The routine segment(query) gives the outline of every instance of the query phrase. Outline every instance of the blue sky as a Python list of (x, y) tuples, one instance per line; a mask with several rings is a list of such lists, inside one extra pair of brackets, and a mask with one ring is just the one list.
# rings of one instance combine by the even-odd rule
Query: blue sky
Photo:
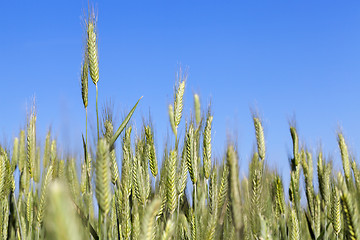
[[(240, 167), (244, 172), (255, 143), (255, 137), (251, 114), (252, 109), (259, 112), (264, 122), (268, 163), (288, 178), (288, 157), (291, 152), (290, 121), (296, 120), (301, 142), (316, 153), (320, 145), (335, 162), (335, 166), (340, 167), (340, 155), (337, 148), (336, 131), (342, 128), (352, 152), (357, 157), (360, 144), (359, 108), (360, 70), (360, 3), (354, 1), (273, 1), (100, 1), (96, 5), (98, 17), (100, 68), (99, 93), (100, 106), (111, 99), (115, 108), (115, 118), (118, 124), (139, 97), (143, 97), (132, 122), (137, 128), (141, 127), (143, 117), (147, 118), (150, 112), (155, 128), (158, 149), (171, 133), (166, 107), (172, 102), (176, 71), (180, 65), (188, 68), (189, 75), (185, 92), (184, 116), (189, 118), (193, 105), (192, 94), (199, 93), (204, 111), (211, 99), (214, 117), (213, 126), (213, 155), (221, 158), (229, 132), (237, 142), (240, 155)], [(81, 135), (85, 130), (85, 115), (82, 105), (80, 89), (80, 71), (84, 33), (82, 22), (88, 1), (4, 1), (2, 5), (0, 46), (1, 86), (0, 103), (1, 115), (0, 126), (1, 142), (9, 144), (25, 124), (26, 113), (35, 94), (36, 101), (39, 141), (43, 142), (49, 125), (64, 150), (74, 153), (81, 149)], [(95, 130), (95, 88), (89, 81), (89, 125)], [(184, 135), (183, 120), (180, 133)]]

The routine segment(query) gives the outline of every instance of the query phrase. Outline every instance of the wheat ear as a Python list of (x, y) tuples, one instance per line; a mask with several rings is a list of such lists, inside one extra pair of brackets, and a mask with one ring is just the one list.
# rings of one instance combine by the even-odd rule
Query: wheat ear
[(96, 90), (96, 104), (97, 126), (97, 132), (98, 140), (100, 137), (99, 128), (98, 107), (98, 90), (99, 72), (98, 51), (98, 44), (97, 39), (96, 24), (95, 17), (92, 13), (88, 20), (87, 25), (87, 50), (89, 65), (90, 75), (94, 84), (95, 84)]
[[(178, 196), (180, 199), (183, 194), (186, 186), (188, 169), (186, 151), (186, 147), (184, 147), (182, 153), (180, 166), (180, 170), (178, 171), (177, 184), (178, 182), (177, 187)], [(185, 143), (186, 145), (186, 140)]]
[(83, 104), (85, 109), (87, 108), (88, 104), (88, 82), (89, 66), (88, 55), (88, 51), (84, 51), (84, 56), (82, 61), (81, 70), (81, 89)]
[(48, 186), (50, 183), (52, 179), (52, 166), (49, 166), (49, 167), (43, 180), (41, 189), (40, 202), (37, 218), (38, 223), (40, 226), (43, 220), (43, 214), (45, 209), (46, 203), (47, 198), (46, 197)]
[(195, 146), (194, 131), (193, 124), (191, 124), (188, 130), (186, 142), (186, 148), (187, 164), (191, 180), (194, 185), (197, 183), (197, 178), (198, 176), (196, 154), (196, 150), (194, 144)]
[(75, 206), (72, 202), (70, 197), (67, 192), (65, 187), (59, 182), (57, 181), (49, 185), (49, 197), (48, 195), (49, 204), (46, 218), (44, 222), (45, 224), (47, 237), (50, 239), (60, 240), (61, 239), (67, 239), (78, 240), (83, 239), (82, 232), (84, 231), (75, 212), (76, 212)]
[(296, 166), (299, 164), (299, 141), (297, 132), (295, 127), (291, 126), (290, 129), (290, 131), (293, 143), (293, 148), (294, 162)]
[(109, 212), (110, 208), (111, 200), (110, 177), (109, 166), (110, 161), (109, 158), (109, 148), (105, 140), (106, 139), (100, 139), (98, 143), (96, 157), (96, 168), (95, 166), (96, 176), (95, 182), (96, 188), (96, 197), (98, 201), (99, 209), (101, 210), (101, 214), (105, 215)]
[(208, 179), (210, 175), (211, 165), (211, 128), (213, 117), (210, 113), (210, 111), (209, 109), (207, 116), (206, 123), (203, 136), (203, 154), (204, 174), (206, 179)]
[[(185, 80), (182, 80), (180, 74), (181, 76), (181, 71), (179, 74), (179, 84), (176, 90), (174, 105), (174, 119), (175, 125), (177, 128), (179, 124), (182, 116), (183, 104), (183, 98), (185, 87)], [(186, 80), (186, 77), (185, 78)]]
[(174, 110), (172, 105), (170, 104), (168, 108), (168, 111), (170, 123), (172, 130), (175, 136), (176, 138), (177, 136), (177, 129), (175, 125), (174, 114)]
[(258, 152), (259, 156), (262, 161), (265, 159), (265, 153), (266, 151), (265, 146), (265, 142), (263, 129), (262, 124), (259, 118), (254, 116), (253, 119), (255, 128), (257, 144)]
[(50, 143), (51, 133), (49, 129), (46, 137), (45, 142), (45, 143), (43, 159), (43, 167), (46, 168), (47, 168), (50, 163), (50, 153), (51, 141)]
[(25, 131), (23, 130), (20, 131), (19, 148), (19, 155), (18, 166), (21, 173), (23, 173), (24, 169), (26, 165), (27, 160), (26, 159), (26, 155), (25, 150), (26, 146), (25, 141)]
[(36, 117), (35, 110), (33, 109), (31, 114), (29, 120), (27, 128), (27, 158), (28, 164), (27, 162), (28, 170), (31, 178), (32, 177), (33, 179), (34, 173), (34, 169), (36, 154), (36, 128), (35, 130), (36, 124)]
[(285, 216), (285, 210), (286, 204), (285, 206), (284, 190), (282, 181), (280, 177), (276, 175), (275, 180), (275, 204), (276, 214), (279, 216)]
[(238, 161), (235, 150), (233, 146), (234, 145), (229, 145), (227, 149), (226, 161), (229, 168), (229, 188), (230, 192), (231, 210), (233, 222), (236, 229), (236, 230), (240, 230), (241, 226), (241, 215), (239, 212), (241, 208), (241, 203), (239, 187), (238, 163)]
[(341, 203), (343, 211), (344, 221), (344, 238), (347, 239), (359, 239), (358, 218), (358, 214), (356, 210), (356, 205), (353, 204), (351, 197), (347, 191), (345, 189), (341, 196)]
[(198, 94), (194, 94), (194, 102), (195, 116), (196, 124), (199, 125), (201, 120), (201, 112), (200, 101), (199, 96)]
[(343, 165), (344, 173), (347, 184), (349, 184), (351, 180), (350, 163), (348, 149), (343, 135), (340, 131), (340, 133), (338, 133), (338, 142), (341, 153), (341, 156)]
[(149, 160), (150, 168), (152, 174), (155, 179), (158, 173), (158, 167), (155, 150), (155, 146), (153, 137), (153, 133), (149, 125), (145, 127), (145, 132), (147, 144), (147, 155)]
[(94, 14), (90, 14), (90, 16), (87, 23), (87, 53), (89, 66), (90, 74), (92, 80), (95, 85), (96, 85), (99, 80), (99, 73), (98, 52), (98, 48), (96, 27), (96, 23)]
[(169, 219), (166, 223), (166, 226), (164, 231), (163, 232), (163, 236), (162, 234), (161, 240), (165, 240), (172, 239), (172, 237), (174, 234), (175, 228), (175, 224), (173, 220)]
[(175, 150), (172, 150), (168, 159), (167, 168), (167, 184), (166, 182), (167, 198), (170, 215), (171, 213), (172, 215), (176, 208), (177, 197), (176, 190), (176, 184), (175, 186), (176, 180), (176, 172), (177, 158), (177, 154)]
[(336, 235), (337, 236), (339, 235), (341, 228), (341, 217), (340, 198), (339, 191), (336, 186), (333, 186), (332, 191), (332, 195), (331, 214), (331, 221), (333, 226), (334, 232)]
[(297, 216), (296, 211), (295, 209), (291, 209), (291, 225), (290, 240), (300, 240), (300, 235), (299, 222)]
[(6, 179), (6, 167), (5, 158), (0, 149), (0, 199), (2, 199), (6, 197), (5, 195)]
[(155, 222), (155, 218), (160, 208), (161, 204), (161, 200), (157, 198), (155, 198), (148, 207), (147, 206), (145, 217), (144, 215), (142, 230), (142, 235), (141, 239), (148, 240), (154, 240), (156, 236), (155, 234), (156, 232)]
[(19, 158), (19, 138), (15, 137), (14, 139), (13, 146), (13, 150), (11, 160), (11, 171), (13, 172), (18, 164)]

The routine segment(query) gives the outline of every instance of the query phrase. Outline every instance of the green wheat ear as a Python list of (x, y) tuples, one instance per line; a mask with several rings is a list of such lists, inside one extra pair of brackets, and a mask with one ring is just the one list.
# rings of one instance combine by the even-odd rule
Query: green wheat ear
[(333, 226), (334, 232), (337, 236), (338, 236), (341, 230), (341, 217), (340, 198), (339, 191), (336, 186), (333, 186), (332, 191), (332, 195), (331, 214), (331, 221)]
[(330, 178), (332, 170), (332, 167), (330, 161), (329, 163), (325, 163), (322, 157), (322, 153), (320, 153), (318, 159), (318, 174), (319, 188), (322, 199), (324, 200), (326, 205), (327, 205), (330, 199)]
[(41, 172), (40, 165), (41, 159), (40, 161), (41, 156), (39, 155), (41, 155), (40, 151), (40, 147), (39, 145), (36, 149), (36, 154), (34, 166), (34, 175), (33, 173), (34, 181), (37, 183), (39, 183), (40, 179), (40, 174), (41, 176), (40, 170)]
[(24, 169), (26, 165), (27, 159), (26, 161), (25, 147), (26, 149), (25, 138), (25, 131), (23, 130), (20, 131), (19, 149), (19, 155), (18, 166), (21, 173), (23, 173)]
[(36, 118), (35, 109), (33, 109), (30, 115), (27, 128), (27, 164), (29, 173), (31, 178), (35, 177), (34, 176), (34, 168), (36, 159)]
[(294, 162), (296, 166), (299, 164), (299, 141), (297, 132), (295, 127), (291, 126), (290, 129), (292, 139), (293, 143), (293, 148)]
[(210, 175), (211, 165), (211, 128), (213, 117), (210, 112), (210, 108), (207, 115), (206, 123), (203, 136), (203, 154), (204, 174), (206, 179), (208, 179)]
[(15, 137), (14, 140), (13, 146), (13, 150), (11, 160), (11, 171), (13, 172), (18, 164), (19, 158), (19, 138)]
[(49, 166), (49, 168), (47, 171), (45, 176), (44, 176), (41, 189), (40, 202), (37, 218), (39, 224), (40, 226), (43, 220), (43, 216), (47, 200), (46, 196), (48, 188), (48, 186), (50, 183), (52, 179), (52, 166)]
[(48, 194), (49, 205), (46, 218), (44, 222), (47, 236), (50, 239), (67, 239), (78, 240), (83, 239), (82, 234), (83, 231), (82, 226), (79, 222), (74, 205), (71, 200), (65, 187), (62, 183), (57, 181), (49, 185), (49, 196)]
[(338, 142), (341, 153), (341, 156), (343, 165), (344, 173), (347, 184), (351, 181), (350, 163), (348, 149), (344, 138), (342, 132), (338, 133)]
[(130, 239), (134, 240), (139, 239), (140, 233), (140, 226), (139, 211), (138, 207), (139, 208), (136, 198), (133, 198), (132, 218), (132, 234), (131, 232), (132, 238)]
[[(4, 184), (3, 193), (5, 197), (8, 197), (10, 193), (10, 191), (14, 190), (14, 186), (13, 179), (14, 179), (13, 174), (11, 170), (11, 167), (10, 160), (6, 151), (4, 150), (3, 149), (2, 153), (5, 163), (5, 175)], [(0, 190), (1, 192), (1, 188)]]
[(122, 147), (123, 159), (122, 157), (121, 177), (121, 184), (122, 188), (126, 188), (128, 193), (129, 196), (132, 188), (132, 179), (131, 181), (132, 173), (132, 168), (131, 163), (132, 159), (131, 148), (131, 134), (132, 128), (131, 126), (125, 131), (125, 135), (123, 138)]
[[(178, 172), (177, 183), (178, 183), (177, 186), (178, 197), (180, 198), (184, 194), (185, 186), (186, 188), (187, 178), (188, 168), (186, 154), (186, 147), (183, 147), (181, 158), (180, 168)], [(185, 143), (186, 145), (186, 140)]]
[(118, 192), (120, 193), (122, 192), (121, 196), (122, 200), (121, 204), (119, 204), (120, 206), (121, 226), (122, 224), (123, 234), (125, 239), (129, 239), (131, 234), (131, 212), (129, 196), (131, 190), (126, 187), (123, 187), (121, 191)]
[[(110, 150), (110, 159), (111, 163), (110, 167), (111, 171), (111, 180), (114, 185), (116, 185), (119, 181), (119, 172), (117, 163), (116, 158), (115, 146), (113, 144), (112, 146), (108, 146), (110, 147), (109, 152)], [(113, 127), (111, 114), (106, 117), (107, 118), (104, 122), (104, 126), (105, 130), (104, 137), (107, 143), (109, 144), (114, 131), (113, 132)]]
[(92, 13), (88, 20), (87, 25), (87, 51), (88, 61), (89, 65), (90, 75), (94, 84), (96, 85), (99, 80), (99, 72), (98, 53), (97, 38), (95, 17)]
[(50, 142), (51, 134), (50, 130), (49, 130), (46, 137), (45, 142), (44, 152), (43, 159), (43, 167), (46, 168), (47, 168), (50, 163), (50, 154), (51, 154), (50, 150), (51, 144)]
[(356, 160), (352, 160), (351, 165), (351, 167), (353, 171), (356, 188), (358, 189), (359, 192), (360, 188), (360, 170), (359, 170), (355, 161)]
[(274, 187), (275, 195), (275, 204), (276, 214), (279, 216), (284, 216), (285, 214), (285, 210), (286, 204), (285, 206), (284, 190), (282, 181), (280, 177), (276, 175), (275, 180), (275, 189)]
[(222, 175), (220, 180), (219, 193), (218, 202), (218, 206), (220, 209), (224, 207), (224, 205), (227, 205), (227, 201), (229, 189), (229, 169), (227, 164), (224, 164), (223, 166)]
[(300, 235), (299, 222), (297, 216), (296, 211), (295, 209), (291, 209), (291, 225), (290, 240), (300, 240)]
[(262, 159), (260, 163), (259, 160), (259, 156), (257, 152), (255, 152), (253, 156), (252, 160), (250, 164), (249, 176), (250, 204), (251, 211), (250, 212), (250, 222), (253, 234), (257, 237), (260, 233), (260, 220), (259, 216), (262, 215), (263, 208), (263, 204), (261, 204), (262, 190), (262, 172), (263, 168), (262, 163)]
[(85, 109), (87, 108), (88, 104), (88, 82), (89, 66), (88, 55), (88, 51), (84, 51), (84, 55), (81, 68), (81, 89), (83, 104)]
[(216, 227), (218, 222), (218, 207), (219, 209), (218, 202), (218, 191), (217, 176), (217, 172), (216, 168), (213, 168), (211, 174), (210, 178), (209, 191), (209, 196), (210, 220), (208, 224), (207, 225), (207, 231), (206, 233), (207, 239), (211, 240), (215, 238), (216, 231)]
[(196, 143), (194, 134), (194, 131), (193, 124), (191, 124), (188, 130), (188, 131), (186, 139), (186, 152), (187, 164), (191, 180), (193, 184), (196, 184), (198, 179), (198, 171), (197, 164)]
[(107, 143), (105, 139), (100, 139), (98, 143), (96, 157), (96, 165), (95, 169), (96, 173), (95, 183), (96, 191), (96, 196), (100, 210), (101, 210), (102, 214), (107, 215), (110, 209), (111, 199), (111, 190), (110, 185), (111, 177), (109, 165), (110, 164), (109, 153), (109, 148)]
[(165, 240), (172, 239), (173, 234), (174, 236), (175, 225), (174, 221), (170, 219), (166, 222), (166, 226), (164, 231), (163, 232), (163, 236), (162, 234), (161, 240)]
[(181, 71), (178, 75), (179, 80), (179, 84), (176, 89), (174, 105), (174, 119), (175, 125), (177, 128), (179, 124), (182, 116), (183, 104), (183, 98), (185, 87), (186, 76), (181, 76)]
[(201, 120), (201, 112), (200, 101), (199, 96), (198, 94), (194, 94), (194, 102), (195, 114), (196, 124), (199, 125)]
[(168, 108), (168, 110), (169, 118), (172, 130), (175, 136), (177, 136), (177, 129), (175, 125), (174, 114), (174, 110), (172, 105), (170, 104)]
[(5, 198), (6, 194), (5, 195), (6, 179), (6, 164), (5, 155), (4, 157), (0, 148), (0, 199), (1, 199)]
[(161, 200), (159, 198), (155, 198), (147, 208), (145, 212), (145, 215), (143, 221), (142, 230), (142, 234), (140, 239), (147, 240), (154, 240), (156, 236), (156, 223), (155, 218), (160, 208), (161, 204)]
[(358, 218), (358, 213), (356, 207), (356, 205), (354, 205), (352, 200), (351, 197), (347, 191), (346, 189), (342, 194), (341, 197), (341, 203), (343, 211), (344, 221), (344, 238), (347, 239), (359, 239)]
[(150, 168), (151, 172), (155, 179), (158, 173), (158, 167), (155, 150), (155, 146), (153, 137), (153, 133), (150, 127), (151, 126), (146, 126), (145, 129), (146, 140), (147, 150), (147, 156), (149, 160)]
[(175, 150), (172, 150), (168, 159), (167, 166), (167, 180), (166, 184), (167, 196), (168, 205), (170, 213), (172, 215), (176, 208), (177, 199), (176, 188), (176, 174), (177, 158), (177, 154)]
[(256, 134), (256, 138), (257, 142), (258, 152), (259, 156), (262, 161), (265, 159), (265, 151), (266, 153), (265, 145), (264, 134), (262, 124), (259, 118), (254, 116), (253, 118)]
[(226, 155), (227, 164), (229, 168), (229, 188), (230, 192), (231, 210), (233, 222), (236, 229), (239, 230), (241, 227), (241, 215), (239, 211), (240, 211), (241, 207), (241, 203), (239, 187), (238, 163), (238, 161), (235, 150), (233, 146), (234, 145), (229, 145), (227, 151), (227, 157)]

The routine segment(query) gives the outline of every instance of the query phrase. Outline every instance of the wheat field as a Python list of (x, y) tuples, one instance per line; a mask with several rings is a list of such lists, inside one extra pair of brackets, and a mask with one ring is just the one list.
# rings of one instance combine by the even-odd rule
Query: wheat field
[[(289, 127), (293, 148), (290, 164), (289, 188), (285, 190), (282, 178), (267, 166), (266, 147), (261, 117), (253, 113), (254, 133), (257, 145), (253, 153), (247, 176), (240, 180), (238, 164), (239, 160), (236, 145), (229, 140), (222, 159), (215, 159), (212, 154), (212, 122), (214, 117), (210, 106), (203, 111), (199, 96), (194, 94), (194, 117), (183, 119), (183, 99), (188, 82), (186, 76), (180, 70), (176, 81), (173, 103), (168, 106), (169, 121), (174, 139), (165, 143), (164, 152), (158, 152), (155, 147), (154, 130), (151, 123), (145, 124), (136, 132), (129, 123), (141, 99), (137, 102), (119, 126), (114, 126), (110, 108), (99, 119), (98, 102), (98, 83), (101, 79), (99, 73), (96, 19), (92, 13), (86, 20), (86, 43), (83, 50), (84, 55), (81, 70), (81, 92), (86, 120), (84, 124), (86, 130), (82, 137), (83, 150), (79, 158), (58, 151), (56, 140), (49, 130), (42, 147), (38, 143), (36, 132), (37, 109), (33, 108), (27, 119), (27, 126), (14, 138), (11, 148), (0, 147), (0, 234), (2, 239), (140, 239), (144, 240), (163, 239), (208, 239), (360, 239), (359, 211), (360, 207), (360, 170), (348, 148), (342, 132), (338, 132), (338, 142), (344, 171), (336, 172), (321, 150), (315, 155), (299, 143), (298, 133), (294, 126)], [(93, 147), (88, 141), (87, 112), (88, 105), (89, 75), (96, 88), (96, 143)], [(185, 122), (185, 129), (179, 131), (179, 122)], [(120, 153), (116, 153), (115, 143), (122, 147)]]

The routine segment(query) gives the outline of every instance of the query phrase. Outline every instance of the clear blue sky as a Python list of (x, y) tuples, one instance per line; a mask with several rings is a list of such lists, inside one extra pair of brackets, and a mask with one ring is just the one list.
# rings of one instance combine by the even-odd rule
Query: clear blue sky
[[(232, 132), (238, 144), (242, 172), (245, 169), (255, 142), (255, 136), (251, 116), (251, 109), (257, 110), (263, 118), (267, 148), (267, 161), (284, 175), (289, 171), (288, 157), (291, 152), (291, 139), (289, 129), (289, 120), (296, 119), (300, 138), (315, 154), (320, 142), (326, 153), (334, 158), (336, 167), (341, 163), (336, 140), (336, 132), (339, 127), (343, 129), (350, 148), (357, 158), (360, 147), (360, 105), (359, 97), (360, 83), (360, 3), (354, 1), (208, 1), (99, 1), (96, 5), (98, 17), (100, 67), (99, 96), (101, 106), (110, 99), (114, 102), (117, 124), (140, 96), (144, 96), (132, 122), (139, 128), (142, 124), (142, 118), (148, 116), (150, 110), (156, 131), (156, 141), (159, 149), (168, 134), (171, 135), (166, 106), (172, 102), (175, 74), (180, 64), (188, 68), (189, 76), (185, 92), (185, 103), (184, 116), (189, 117), (193, 106), (192, 93), (199, 93), (204, 108), (211, 99), (214, 116), (213, 127), (213, 146), (214, 156), (222, 156), (228, 132)], [(44, 142), (46, 131), (50, 125), (62, 148), (74, 153), (81, 148), (81, 135), (85, 130), (85, 119), (80, 90), (80, 71), (84, 33), (82, 22), (88, 1), (3, 1), (0, 17), (0, 53), (1, 83), (0, 106), (1, 111), (0, 126), (1, 141), (9, 143), (25, 123), (27, 107), (31, 105), (32, 95), (36, 97), (39, 141)], [(89, 112), (90, 124), (95, 130), (95, 88), (90, 81)]]

